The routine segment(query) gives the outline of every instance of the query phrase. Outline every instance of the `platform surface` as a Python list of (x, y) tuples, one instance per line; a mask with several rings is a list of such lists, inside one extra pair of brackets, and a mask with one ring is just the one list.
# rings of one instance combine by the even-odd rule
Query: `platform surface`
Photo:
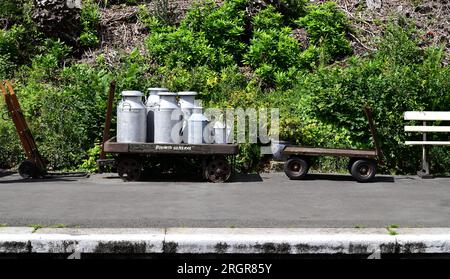
[(93, 175), (89, 178), (70, 178), (24, 181), (16, 174), (0, 177), (0, 223), (9, 226), (28, 226), (34, 224), (49, 226), (61, 224), (71, 227), (198, 227), (349, 227), (384, 227), (394, 224), (404, 227), (450, 227), (450, 178), (422, 179), (416, 176), (376, 176), (374, 182), (366, 183), (358, 183), (348, 174), (337, 175), (309, 174), (305, 180), (296, 181), (290, 180), (282, 173), (263, 173), (237, 176), (229, 183), (209, 183), (195, 180), (191, 177), (170, 178), (162, 176), (139, 182), (124, 182), (115, 174)]

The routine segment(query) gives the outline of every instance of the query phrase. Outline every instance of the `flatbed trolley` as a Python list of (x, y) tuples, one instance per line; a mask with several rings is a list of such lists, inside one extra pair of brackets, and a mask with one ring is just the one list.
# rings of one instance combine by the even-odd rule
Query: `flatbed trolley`
[[(147, 143), (118, 143), (114, 137), (103, 143), (103, 152), (115, 155), (113, 160), (117, 167), (118, 175), (123, 179), (129, 181), (134, 181), (139, 180), (146, 170), (145, 167), (148, 167), (147, 171), (152, 172), (161, 172), (169, 168), (173, 169), (178, 164), (178, 170), (186, 170), (190, 167), (191, 169), (200, 171), (204, 179), (215, 183), (226, 182), (230, 177), (232, 173), (234, 165), (234, 158), (238, 153), (238, 144), (169, 144)], [(99, 165), (108, 163), (108, 159), (98, 161)]]
[(305, 178), (310, 167), (311, 161), (311, 157), (320, 156), (349, 157), (350, 159), (348, 169), (351, 175), (359, 182), (366, 182), (372, 180), (376, 173), (377, 164), (382, 164), (382, 154), (376, 134), (376, 128), (373, 121), (371, 108), (364, 108), (364, 112), (368, 120), (371, 133), (374, 144), (374, 149), (369, 150), (355, 149), (322, 148), (301, 146), (286, 146), (281, 153), (288, 158), (285, 162), (284, 167), (285, 174), (291, 179), (296, 180)]

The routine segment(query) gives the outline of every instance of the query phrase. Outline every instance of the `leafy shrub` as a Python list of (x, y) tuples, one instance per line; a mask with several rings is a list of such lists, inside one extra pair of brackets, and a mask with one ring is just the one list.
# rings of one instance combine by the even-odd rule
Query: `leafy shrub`
[(207, 2), (197, 5), (189, 11), (179, 27), (169, 26), (165, 26), (155, 17), (148, 17), (148, 15), (141, 15), (141, 17), (146, 24), (152, 31), (151, 35), (147, 38), (146, 43), (147, 49), (150, 55), (158, 64), (166, 66), (170, 68), (179, 67), (192, 67), (208, 65), (212, 69), (219, 70), (240, 61), (244, 50), (246, 46), (242, 41), (242, 37), (244, 32), (244, 0), (229, 0), (219, 7), (214, 2)]
[(84, 155), (82, 151), (89, 148), (92, 144), (92, 140), (98, 133), (98, 122), (102, 119), (96, 106), (99, 101), (95, 97), (104, 92), (97, 89), (104, 84), (97, 77), (101, 74), (84, 66), (73, 66), (65, 69), (58, 75), (61, 79), (56, 79), (52, 82), (42, 83), (33, 75), (28, 79), (26, 84), (17, 84), (18, 97), (42, 155), (48, 160), (50, 169), (70, 168), (79, 164)]
[[(386, 170), (403, 173), (414, 172), (417, 168), (420, 157), (419, 150), (403, 144), (407, 136), (403, 130), (403, 112), (409, 110), (444, 110), (449, 107), (448, 99), (443, 98), (439, 104), (431, 102), (438, 96), (450, 90), (450, 83), (441, 77), (448, 74), (449, 68), (442, 66), (439, 51), (430, 49), (412, 61), (408, 59), (409, 51), (397, 49), (398, 57), (394, 59), (383, 53), (390, 50), (384, 48), (385, 42), (381, 42), (380, 47), (380, 53), (371, 58), (354, 58), (347, 61), (347, 66), (320, 67), (316, 72), (301, 77), (294, 93), (302, 99), (310, 117), (318, 119), (325, 124), (344, 128), (349, 131), (349, 142), (351, 146), (361, 148), (371, 147), (371, 142), (366, 120), (361, 110), (362, 106), (369, 106), (373, 108), (374, 116), (378, 126), (378, 133), (386, 159)], [(408, 30), (398, 27), (390, 26), (393, 36), (401, 38), (408, 37)], [(419, 47), (412, 42), (397, 46), (400, 48), (404, 47), (417, 53)]]
[(224, 54), (233, 56), (237, 62), (240, 60), (244, 51), (246, 46), (244, 41), (245, 21), (244, 22), (246, 0), (230, 0), (224, 2), (221, 6), (217, 6), (214, 2), (206, 2), (190, 10), (186, 15), (185, 19), (181, 22), (181, 27), (189, 29), (193, 31), (205, 34), (205, 37), (214, 47), (223, 49)]
[(169, 0), (156, 0), (154, 2), (153, 15), (160, 21), (164, 23), (162, 24), (169, 25), (174, 25), (176, 22), (179, 16), (178, 9), (178, 5), (175, 3), (170, 3)]
[(11, 62), (10, 56), (7, 54), (0, 54), (0, 80), (6, 79), (11, 77), (13, 73), (13, 71), (16, 65), (15, 64)]
[(151, 57), (160, 65), (164, 65), (171, 68), (179, 66), (188, 67), (207, 65), (213, 68), (218, 69), (232, 63), (234, 59), (221, 48), (215, 48), (211, 46), (204, 33), (200, 32), (195, 32), (191, 30), (184, 28), (164, 27), (163, 29), (150, 35), (146, 41), (147, 50)]
[(97, 160), (100, 158), (99, 154), (102, 149), (102, 145), (100, 142), (96, 142), (95, 145), (86, 152), (88, 157), (84, 159), (80, 167), (83, 170), (93, 173), (93, 172), (97, 172), (98, 170)]
[(292, 29), (288, 27), (281, 27), (282, 17), (271, 5), (257, 14), (254, 18), (253, 25), (256, 29), (250, 42), (249, 50), (244, 56), (244, 62), (252, 67), (257, 75), (270, 85), (277, 84), (288, 84), (296, 74), (297, 70), (296, 66), (298, 62), (300, 51), (299, 43), (296, 39), (292, 37)]
[(410, 63), (414, 64), (422, 62), (424, 55), (424, 50), (418, 47), (419, 41), (416, 28), (405, 22), (400, 25), (399, 23), (389, 23), (384, 30), (383, 38), (379, 42), (379, 49), (376, 53), (376, 56), (381, 59), (388, 60), (396, 64), (406, 64)]
[(24, 69), (28, 70), (29, 77), (35, 80), (45, 81), (53, 78), (53, 76), (59, 69), (62, 63), (63, 59), (65, 59), (70, 52), (71, 48), (67, 46), (58, 39), (58, 40), (47, 39), (43, 45), (39, 47), (39, 53), (32, 59), (31, 63), (31, 67), (25, 66)]
[(0, 29), (7, 29), (15, 24), (20, 24), (29, 19), (29, 16), (27, 8), (32, 5), (32, 1), (28, 0), (2, 0), (0, 3)]
[(2, 105), (0, 108), (1, 117), (0, 118), (0, 168), (8, 169), (13, 167), (19, 163), (24, 158), (22, 148), (21, 148), (19, 139), (11, 118), (7, 117), (7, 113), (6, 106)]
[(289, 24), (293, 22), (306, 13), (306, 4), (310, 1), (304, 0), (268, 0), (267, 2), (272, 5), (276, 7), (279, 12), (284, 16), (285, 22), (287, 24)]
[(305, 28), (308, 34), (311, 45), (309, 49), (305, 51), (312, 53), (308, 55), (318, 56), (314, 54), (322, 51), (317, 52), (316, 48), (320, 48), (323, 49), (323, 55), (322, 60), (326, 63), (337, 58), (341, 58), (351, 53), (352, 51), (349, 42), (346, 37), (346, 33), (349, 27), (347, 19), (344, 13), (337, 8), (336, 3), (332, 2), (326, 2), (319, 5), (307, 5), (307, 13), (304, 17), (300, 18), (297, 22), (300, 26)]
[(0, 30), (0, 55), (4, 56), (5, 61), (7, 55), (9, 63), (17, 64), (22, 63), (25, 55), (22, 42), (25, 40), (26, 32), (24, 27), (15, 25), (9, 30)]
[(83, 2), (80, 19), (82, 27), (82, 31), (79, 38), (81, 46), (88, 47), (92, 47), (98, 45), (100, 41), (98, 37), (97, 30), (100, 18), (99, 8), (97, 3), (92, 0), (85, 0)]
[(264, 9), (257, 13), (252, 19), (252, 26), (254, 30), (266, 30), (270, 29), (279, 28), (283, 26), (283, 16), (281, 13), (277, 12), (275, 8), (273, 6), (269, 5)]

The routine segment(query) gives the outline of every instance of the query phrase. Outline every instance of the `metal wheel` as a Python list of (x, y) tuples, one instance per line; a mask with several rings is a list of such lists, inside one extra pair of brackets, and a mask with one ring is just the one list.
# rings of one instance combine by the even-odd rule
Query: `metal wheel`
[(209, 181), (215, 183), (220, 183), (225, 182), (230, 178), (231, 174), (231, 167), (225, 158), (216, 158), (208, 162), (204, 168), (204, 177)]
[(366, 182), (371, 180), (374, 178), (376, 171), (376, 163), (372, 161), (368, 160), (361, 159), (355, 161), (352, 166), (351, 171), (352, 176), (359, 182)]
[(33, 161), (29, 160), (26, 160), (19, 165), (18, 171), (20, 176), (25, 179), (36, 178), (38, 175), (39, 171), (36, 165)]
[(117, 171), (119, 175), (123, 180), (128, 181), (135, 181), (139, 180), (142, 172), (142, 165), (139, 159), (133, 158), (124, 158), (119, 161), (117, 168)]
[(355, 161), (359, 160), (356, 158), (350, 158), (349, 162), (347, 166), (347, 169), (350, 174), (352, 174), (352, 167), (355, 162)]
[(290, 179), (295, 180), (301, 179), (305, 177), (309, 169), (309, 165), (307, 161), (305, 159), (297, 157), (294, 157), (287, 160), (284, 165), (284, 171), (285, 173)]

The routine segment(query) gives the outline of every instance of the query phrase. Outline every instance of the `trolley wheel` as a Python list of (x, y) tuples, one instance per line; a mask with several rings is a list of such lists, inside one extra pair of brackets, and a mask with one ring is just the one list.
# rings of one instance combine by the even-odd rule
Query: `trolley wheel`
[(225, 158), (217, 158), (210, 160), (204, 167), (204, 177), (210, 182), (217, 183), (221, 183), (225, 182), (230, 178), (232, 169), (230, 165)]
[(376, 173), (376, 164), (374, 161), (362, 159), (359, 159), (354, 162), (351, 168), (351, 173), (354, 178), (359, 182), (367, 182), (373, 179)]
[(309, 169), (309, 165), (307, 161), (303, 158), (297, 157), (292, 157), (285, 162), (284, 167), (284, 171), (285, 173), (290, 179), (295, 180), (301, 179), (305, 177)]
[(25, 179), (35, 178), (39, 176), (38, 175), (39, 171), (37, 166), (33, 161), (29, 160), (24, 160), (19, 166), (18, 171), (20, 176)]
[(142, 164), (140, 160), (136, 158), (123, 158), (119, 160), (117, 168), (118, 175), (125, 181), (137, 181), (140, 179), (142, 171)]
[(355, 161), (359, 160), (356, 158), (350, 158), (349, 162), (347, 166), (347, 169), (350, 174), (352, 174), (352, 167), (355, 162)]

